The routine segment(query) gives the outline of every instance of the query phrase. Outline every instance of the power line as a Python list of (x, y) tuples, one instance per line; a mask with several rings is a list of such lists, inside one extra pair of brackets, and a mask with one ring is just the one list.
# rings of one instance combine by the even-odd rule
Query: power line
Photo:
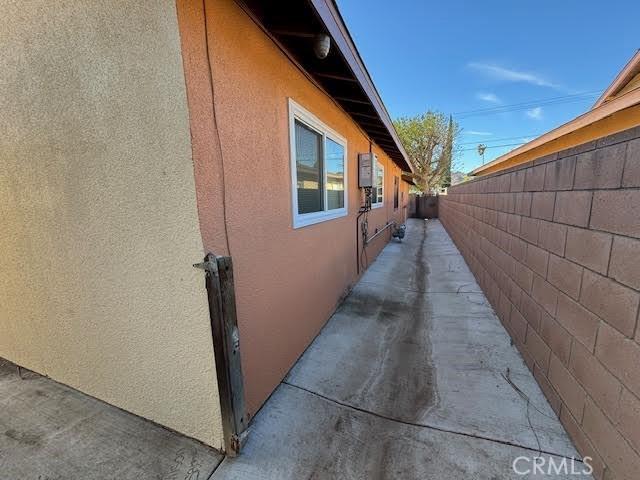
[(454, 116), (457, 120), (470, 118), (473, 117), (484, 116), (496, 114), (523, 111), (537, 108), (554, 106), (587, 101), (591, 101), (597, 97), (596, 95), (582, 98), (574, 98), (558, 101), (534, 104), (505, 109), (474, 113), (461, 116)]
[[(506, 144), (500, 145), (486, 146), (485, 149), (499, 148), (503, 147), (518, 146), (522, 145), (527, 142), (519, 142), (521, 143)], [(470, 151), (477, 151), (477, 147), (475, 148), (469, 148), (460, 150), (461, 152)]]
[(464, 115), (477, 112), (491, 111), (491, 110), (522, 106), (544, 102), (562, 100), (572, 98), (595, 95), (603, 93), (601, 91), (591, 91), (577, 94), (573, 94), (553, 97), (549, 97), (542, 99), (530, 100), (511, 104), (492, 106), (494, 107), (488, 107), (457, 112), (452, 115)]
[(588, 100), (596, 97), (600, 95), (602, 91), (595, 91), (579, 94), (562, 96), (524, 102), (480, 109), (458, 112), (452, 115), (457, 119), (467, 118), (473, 116), (478, 116), (524, 110), (536, 107), (555, 105)]
[(533, 108), (546, 107), (586, 101), (590, 101), (597, 98), (597, 94), (580, 98), (570, 98), (560, 101), (547, 102), (525, 105), (517, 107), (500, 109), (501, 110), (494, 110), (481, 112), (471, 113), (463, 115), (454, 116), (457, 120), (473, 117), (491, 115), (495, 114), (512, 112), (528, 110)]
[(538, 132), (533, 134), (529, 134), (511, 137), (495, 138), (497, 139), (486, 140), (471, 142), (466, 142), (460, 143), (457, 145), (473, 145), (491, 143), (502, 141), (513, 140), (532, 137), (534, 138), (540, 135)]

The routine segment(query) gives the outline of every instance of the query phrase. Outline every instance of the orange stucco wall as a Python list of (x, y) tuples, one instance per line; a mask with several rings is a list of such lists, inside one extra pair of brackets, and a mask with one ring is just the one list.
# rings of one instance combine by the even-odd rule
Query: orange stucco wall
[[(224, 230), (223, 200), (226, 205), (228, 241), (235, 268), (237, 308), (248, 410), (252, 415), (266, 399), (333, 312), (338, 301), (356, 280), (356, 216), (362, 200), (357, 186), (357, 153), (369, 151), (369, 140), (348, 115), (301, 72), (232, 0), (206, 0), (208, 43), (205, 39), (204, 7), (201, 0), (177, 0), (190, 115), (198, 207), (204, 250), (222, 254), (227, 252)], [(289, 142), (288, 97), (296, 101), (347, 140), (348, 186), (348, 216), (297, 229), (292, 228), (291, 182)], [(395, 212), (393, 208), (393, 177), (401, 174), (400, 169), (374, 144), (373, 150), (385, 165), (385, 201), (383, 207), (372, 211), (369, 216), (369, 231), (373, 232), (391, 219), (403, 220), (403, 205)], [(373, 259), (389, 238), (385, 233), (368, 246), (369, 261)], [(407, 183), (399, 181), (407, 203)]]

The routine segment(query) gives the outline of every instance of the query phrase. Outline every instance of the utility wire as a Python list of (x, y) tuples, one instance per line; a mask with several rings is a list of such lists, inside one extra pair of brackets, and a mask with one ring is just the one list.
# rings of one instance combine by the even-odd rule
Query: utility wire
[(602, 91), (592, 91), (576, 94), (566, 95), (526, 101), (503, 105), (498, 105), (491, 107), (486, 107), (478, 109), (474, 109), (453, 113), (453, 115), (463, 115), (471, 113), (489, 111), (499, 109), (531, 105), (541, 103), (543, 102), (558, 101), (566, 99), (574, 98), (597, 95), (602, 93)]
[[(485, 149), (499, 148), (503, 147), (518, 146), (522, 145), (527, 142), (519, 142), (521, 143), (506, 144), (500, 145), (486, 146)], [(460, 150), (458, 150), (462, 152), (469, 151), (476, 151), (477, 147), (475, 148), (469, 148)]]
[(506, 105), (474, 110), (459, 112), (452, 114), (457, 119), (462, 119), (474, 116), (480, 116), (526, 110), (531, 108), (563, 104), (584, 101), (596, 98), (602, 92), (590, 92), (582, 94), (564, 96)]
[(224, 234), (226, 247), (228, 256), (232, 256), (230, 245), (228, 224), (227, 217), (227, 199), (226, 182), (224, 158), (224, 154), (222, 144), (222, 140), (220, 135), (216, 104), (216, 95), (214, 87), (214, 76), (210, 53), (207, 6), (207, 0), (202, 0), (204, 20), (204, 30), (208, 77), (212, 99), (211, 101), (212, 113), (215, 131), (217, 138), (217, 146), (219, 154), (220, 169), (221, 175), (221, 194)]
[(530, 109), (544, 107), (554, 106), (587, 101), (591, 101), (597, 97), (597, 95), (587, 97), (566, 99), (562, 101), (558, 101), (526, 105), (518, 107), (501, 109), (502, 110), (495, 110), (472, 113), (457, 116), (453, 115), (457, 120), (473, 117), (492, 115), (502, 113), (506, 113), (530, 110)]
[(522, 139), (531, 137), (532, 138), (538, 137), (541, 134), (536, 133), (534, 134), (530, 134), (511, 137), (506, 137), (487, 140), (476, 141), (472, 142), (466, 142), (460, 143), (457, 145), (473, 145), (491, 143), (502, 141)]

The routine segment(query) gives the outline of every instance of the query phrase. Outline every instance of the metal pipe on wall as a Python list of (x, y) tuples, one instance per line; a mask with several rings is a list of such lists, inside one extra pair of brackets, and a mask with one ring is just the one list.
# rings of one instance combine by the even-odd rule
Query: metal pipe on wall
[(391, 226), (396, 224), (396, 221), (392, 221), (388, 223), (372, 236), (366, 239), (365, 244), (366, 245), (369, 243), (379, 235), (385, 230)]

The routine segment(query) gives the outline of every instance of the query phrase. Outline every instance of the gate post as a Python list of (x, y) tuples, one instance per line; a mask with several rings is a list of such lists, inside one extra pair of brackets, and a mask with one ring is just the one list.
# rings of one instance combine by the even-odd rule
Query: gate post
[(205, 270), (205, 282), (207, 290), (214, 353), (222, 419), (225, 453), (230, 456), (236, 456), (240, 453), (242, 440), (247, 427), (247, 417), (245, 408), (243, 378), (241, 365), (239, 332), (237, 324), (235, 294), (233, 276), (233, 266), (231, 257), (219, 256), (210, 253), (205, 256), (204, 262), (193, 266)]

